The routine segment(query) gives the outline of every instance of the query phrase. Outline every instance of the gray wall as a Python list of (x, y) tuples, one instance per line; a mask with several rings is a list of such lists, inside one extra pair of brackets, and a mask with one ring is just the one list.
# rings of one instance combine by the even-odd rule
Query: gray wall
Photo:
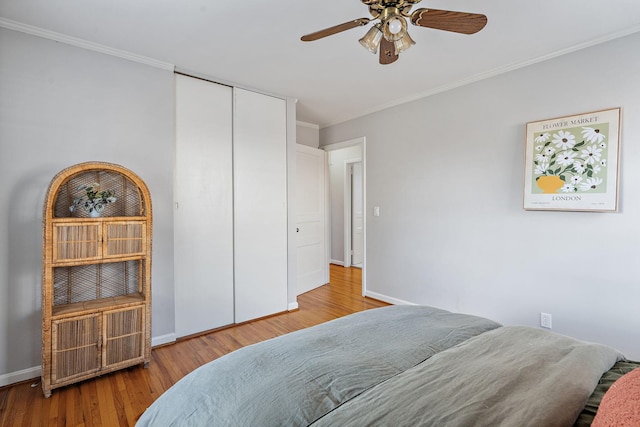
[[(640, 55), (640, 34), (636, 34), (487, 79), (476, 83), (321, 130), (320, 146), (364, 136), (367, 140), (367, 292), (390, 298), (486, 316), (507, 324), (538, 326), (541, 311), (553, 314), (553, 331), (614, 346), (631, 358), (640, 359), (640, 282), (640, 169), (635, 166), (640, 164)], [(529, 211), (522, 210), (523, 184), (524, 129), (526, 122), (615, 107), (622, 107), (622, 139), (620, 179), (620, 208), (618, 213), (593, 213)], [(380, 218), (370, 215), (374, 205), (380, 206)]]
[(296, 143), (314, 148), (318, 148), (319, 144), (319, 126), (305, 123), (299, 121), (296, 126)]
[[(173, 216), (174, 78), (172, 72), (0, 28), (0, 237), (0, 377), (0, 385), (19, 378), (8, 374), (40, 366), (41, 316), (42, 209), (46, 188), (55, 174), (69, 165), (92, 160), (119, 163), (137, 173), (149, 186), (153, 205), (153, 337), (174, 333), (173, 274)], [(27, 378), (38, 372), (27, 372)]]

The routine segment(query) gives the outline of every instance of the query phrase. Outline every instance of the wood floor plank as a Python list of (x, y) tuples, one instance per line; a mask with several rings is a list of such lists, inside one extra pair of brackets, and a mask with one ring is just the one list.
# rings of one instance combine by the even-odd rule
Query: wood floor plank
[(148, 370), (139, 365), (55, 390), (50, 398), (44, 399), (41, 387), (30, 387), (34, 380), (7, 387), (0, 388), (0, 427), (44, 426), (107, 427), (133, 425), (148, 406), (177, 381), (198, 367), (239, 348), (360, 311), (383, 306), (388, 304), (362, 296), (361, 270), (357, 268), (348, 268), (332, 265), (330, 269), (330, 283), (298, 296), (298, 310), (180, 340), (174, 344), (152, 349), (151, 362)]

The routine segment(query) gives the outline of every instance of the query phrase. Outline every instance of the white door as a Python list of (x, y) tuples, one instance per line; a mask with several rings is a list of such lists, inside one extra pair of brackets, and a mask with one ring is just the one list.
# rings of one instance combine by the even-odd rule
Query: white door
[(235, 319), (238, 323), (287, 310), (287, 172), (286, 149), (286, 100), (234, 88), (234, 133), (233, 154), (234, 176), (234, 240), (235, 262)]
[(297, 285), (296, 296), (327, 283), (328, 262), (325, 241), (325, 151), (298, 144), (296, 150), (296, 209), (297, 253)]
[(351, 193), (352, 199), (352, 207), (351, 211), (352, 217), (351, 223), (352, 247), (352, 256), (351, 265), (362, 268), (364, 252), (364, 214), (363, 191), (363, 167), (362, 162), (357, 162), (352, 165), (352, 176), (351, 183), (352, 189)]
[(181, 337), (234, 323), (233, 296), (232, 137), (232, 89), (226, 86), (176, 74), (176, 155), (175, 178), (174, 245), (175, 319), (176, 336)]

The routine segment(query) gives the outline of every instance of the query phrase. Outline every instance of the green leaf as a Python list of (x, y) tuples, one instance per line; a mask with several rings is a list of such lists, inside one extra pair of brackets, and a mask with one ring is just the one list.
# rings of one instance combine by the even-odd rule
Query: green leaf
[(592, 177), (593, 176), (593, 172), (594, 171), (591, 170), (587, 171), (587, 175), (588, 177)]
[(562, 175), (559, 176), (561, 180), (566, 182), (566, 178), (565, 175), (560, 174)]
[(583, 141), (579, 143), (574, 146), (575, 147), (579, 147), (585, 145), (585, 141)]
[(561, 167), (557, 168), (554, 172), (555, 175), (556, 173), (556, 175), (561, 171)]

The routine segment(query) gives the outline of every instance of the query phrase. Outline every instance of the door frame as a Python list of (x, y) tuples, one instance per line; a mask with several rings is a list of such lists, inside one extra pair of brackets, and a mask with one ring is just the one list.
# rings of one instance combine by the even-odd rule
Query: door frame
[[(363, 198), (364, 212), (363, 225), (364, 243), (363, 254), (362, 277), (362, 295), (366, 296), (367, 258), (367, 195), (366, 186), (367, 180), (366, 149), (366, 137), (365, 136), (319, 147), (326, 151), (333, 151), (356, 146), (360, 146), (362, 155), (361, 161), (363, 166)], [(326, 236), (327, 248), (331, 248), (331, 226), (326, 228)], [(330, 219), (330, 213), (328, 208), (327, 213), (326, 223), (331, 224)], [(327, 207), (330, 207), (330, 200), (327, 200)], [(329, 166), (328, 163), (329, 156), (327, 156), (327, 170)], [(327, 197), (329, 197), (329, 193), (327, 190)], [(348, 219), (351, 223), (350, 215)], [(345, 263), (347, 261), (345, 256)], [(346, 240), (346, 232), (345, 237)], [(345, 249), (346, 252), (346, 244)]]

